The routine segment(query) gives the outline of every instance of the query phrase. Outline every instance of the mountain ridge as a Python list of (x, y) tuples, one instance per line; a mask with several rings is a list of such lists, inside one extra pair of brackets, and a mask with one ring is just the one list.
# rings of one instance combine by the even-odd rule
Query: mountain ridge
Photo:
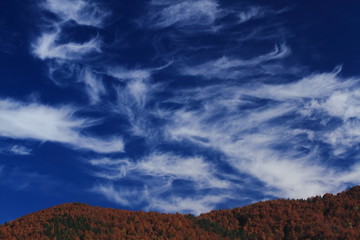
[(8, 223), (0, 226), (0, 240), (23, 240), (42, 240), (53, 239), (59, 240), (118, 239), (187, 239), (208, 239), (273, 240), (297, 240), (328, 240), (332, 239), (351, 240), (360, 239), (360, 185), (334, 195), (328, 194), (297, 200), (289, 200), (281, 199), (259, 202), (242, 207), (226, 210), (214, 210), (208, 213), (203, 213), (196, 217), (190, 214), (173, 214), (137, 211), (139, 212), (108, 208), (96, 207), (81, 203), (66, 203), (26, 215)]

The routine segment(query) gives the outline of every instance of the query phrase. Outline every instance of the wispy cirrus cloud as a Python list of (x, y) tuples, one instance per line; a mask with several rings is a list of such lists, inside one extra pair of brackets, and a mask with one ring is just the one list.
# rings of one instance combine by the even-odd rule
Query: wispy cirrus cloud
[(151, 28), (165, 28), (173, 26), (179, 28), (203, 30), (215, 30), (214, 22), (222, 15), (221, 10), (217, 1), (213, 0), (202, 0), (190, 1), (186, 0), (176, 1), (156, 0), (150, 2), (150, 10), (147, 17), (144, 20), (144, 25)]
[(60, 42), (60, 38), (64, 39), (63, 24), (71, 20), (75, 21), (78, 25), (86, 25), (96, 27), (101, 27), (104, 20), (110, 13), (109, 11), (102, 10), (97, 3), (90, 1), (77, 0), (73, 1), (66, 0), (61, 2), (52, 0), (46, 0), (40, 5), (46, 10), (53, 13), (59, 19), (50, 21), (40, 36), (36, 39), (32, 45), (34, 55), (43, 60), (57, 58), (65, 60), (79, 60), (87, 54), (95, 52), (100, 52), (101, 40), (96, 37), (83, 42)]
[[(179, 62), (175, 62), (177, 76), (172, 75), (177, 84), (179, 75), (197, 77), (197, 79), (238, 81), (204, 81), (201, 84), (194, 83), (191, 87), (178, 87), (176, 91), (165, 87), (152, 91), (154, 83), (148, 80), (152, 77), (151, 71), (110, 68), (107, 74), (121, 81), (125, 85), (118, 89), (118, 103), (114, 105), (114, 110), (127, 118), (132, 128), (131, 134), (152, 140), (151, 136), (156, 136), (156, 140), (148, 141), (149, 148), (156, 148), (158, 144), (181, 145), (191, 145), (193, 149), (207, 149), (223, 156), (221, 162), (237, 174), (247, 179), (268, 196), (302, 198), (327, 192), (336, 192), (358, 173), (351, 170), (356, 168), (351, 163), (345, 171), (327, 164), (322, 151), (323, 143), (331, 146), (331, 158), (336, 158), (340, 151), (338, 146), (343, 146), (342, 153), (349, 151), (355, 145), (356, 137), (346, 133), (346, 129), (354, 128), (353, 117), (356, 117), (356, 104), (352, 108), (347, 102), (355, 102), (358, 79), (342, 79), (339, 77), (340, 68), (328, 73), (305, 73), (300, 65), (290, 66), (284, 59), (292, 57), (290, 45), (286, 45), (283, 36), (275, 41), (273, 50), (262, 55), (259, 51), (247, 57), (237, 56), (236, 53), (242, 52), (235, 48), (232, 54), (224, 54), (221, 47), (207, 45), (192, 48), (183, 46), (191, 56), (181, 56)], [(153, 154), (137, 159), (94, 159), (89, 162), (98, 169), (93, 175), (114, 184), (108, 187), (105, 195), (109, 199), (114, 199), (121, 204), (128, 203), (127, 194), (121, 195), (116, 186), (121, 186), (123, 180), (135, 180), (145, 186), (147, 199), (144, 200), (149, 209), (190, 211), (196, 213), (205, 211), (234, 196), (240, 196), (233, 193), (244, 186), (244, 183), (239, 183), (239, 178), (219, 170), (215, 173), (211, 169), (218, 169), (216, 164), (200, 154), (195, 157), (185, 157), (171, 154)], [(193, 20), (195, 28), (201, 26), (208, 30), (215, 26), (215, 21), (221, 18), (220, 6), (216, 2), (216, 13), (196, 27), (195, 7), (186, 14), (176, 17), (176, 13), (171, 18), (160, 10), (172, 9), (175, 13), (184, 6), (194, 4), (183, 0), (171, 6), (162, 1), (152, 3), (148, 17), (153, 16), (150, 28), (187, 29), (192, 34), (192, 26), (188, 25)], [(249, 12), (239, 14), (239, 23), (281, 13), (264, 8), (249, 8)], [(194, 197), (175, 194), (177, 181), (191, 182), (192, 188), (185, 184), (188, 190), (199, 193)], [(241, 43), (252, 39), (268, 41), (273, 40), (274, 36), (254, 36), (250, 31), (249, 36), (243, 36)], [(213, 55), (224, 56), (211, 60), (199, 57), (199, 53), (210, 52)], [(167, 94), (166, 97), (157, 100), (153, 96), (157, 91)], [(334, 120), (340, 118), (343, 122), (333, 125)], [(147, 105), (149, 99), (154, 100), (157, 104)], [(151, 122), (157, 121), (162, 123), (153, 127)], [(225, 29), (220, 29), (213, 35), (220, 34)], [(341, 102), (340, 107), (334, 107), (335, 102)], [(191, 207), (188, 207), (181, 203), (186, 201)], [(292, 78), (283, 78), (290, 73)], [(159, 11), (154, 14), (153, 9), (158, 8)], [(192, 162), (195, 167), (188, 169)], [(348, 120), (352, 119), (352, 128)], [(218, 189), (212, 193), (209, 189)], [(200, 20), (202, 13), (197, 13)], [(195, 65), (191, 60), (196, 59)]]
[[(113, 37), (106, 28), (106, 18), (111, 14), (96, 1), (60, 1), (48, 0), (43, 2), (42, 9), (51, 12), (46, 25), (32, 44), (33, 55), (48, 64), (50, 79), (61, 86), (70, 86), (85, 93), (88, 98), (87, 108), (96, 106), (97, 113), (109, 119), (115, 137), (103, 138), (91, 133), (88, 128), (99, 123), (88, 117), (76, 116), (77, 108), (72, 106), (53, 107), (37, 103), (25, 103), (12, 100), (0, 100), (0, 137), (58, 142), (75, 148), (92, 150), (98, 153), (88, 161), (89, 174), (97, 180), (90, 191), (103, 195), (106, 199), (127, 207), (140, 206), (149, 210), (192, 212), (196, 214), (210, 210), (230, 201), (240, 201), (243, 189), (253, 189), (253, 200), (274, 197), (305, 197), (338, 190), (349, 184), (357, 183), (358, 170), (357, 157), (353, 157), (360, 138), (359, 103), (359, 78), (342, 78), (340, 69), (322, 73), (305, 71), (306, 67), (297, 60), (295, 54), (283, 25), (275, 18), (283, 11), (260, 6), (239, 7), (239, 2), (234, 4), (211, 0), (178, 0), (174, 1), (154, 0), (144, 6), (145, 16), (137, 17), (139, 26), (123, 40), (135, 44), (124, 51), (115, 52), (103, 43)], [(76, 41), (66, 34), (75, 27), (90, 32), (82, 42)], [(121, 157), (108, 153), (124, 151), (123, 140), (116, 135), (121, 130), (134, 154), (121, 153)], [(340, 168), (335, 164), (349, 156), (350, 160)], [(126, 59), (127, 54), (136, 56), (143, 52), (138, 60)], [(157, 69), (149, 65), (171, 62)]]
[[(177, 141), (189, 141), (195, 144), (218, 150), (227, 156), (227, 162), (240, 172), (255, 177), (274, 190), (272, 194), (276, 196), (299, 198), (327, 192), (334, 192), (345, 183), (342, 179), (352, 167), (345, 171), (337, 169), (324, 163), (320, 150), (320, 145), (324, 143), (331, 145), (333, 159), (338, 155), (341, 147), (341, 153), (349, 151), (356, 146), (358, 122), (355, 109), (359, 102), (353, 97), (358, 93), (359, 80), (353, 79), (341, 79), (336, 72), (330, 73), (315, 74), (291, 83), (266, 85), (258, 82), (258, 87), (251, 85), (229, 87), (228, 84), (218, 84), (213, 87), (201, 88), (194, 90), (185, 90), (176, 97), (173, 102), (184, 106), (176, 110), (162, 111), (162, 115), (171, 119), (166, 131), (169, 137)], [(188, 103), (195, 100), (199, 101), (198, 108), (189, 107)], [(314, 129), (313, 124), (318, 124), (320, 128)], [(341, 104), (341, 99), (349, 104)], [(312, 121), (312, 125), (303, 124)], [(338, 121), (334, 126), (333, 121)]]
[(128, 124), (127, 132), (131, 133), (132, 135), (144, 137), (150, 141), (157, 141), (156, 126), (151, 124), (152, 118), (152, 109), (148, 107), (152, 101), (156, 101), (156, 94), (164, 90), (165, 84), (161, 83), (153, 83), (152, 78), (153, 73), (167, 67), (167, 65), (159, 68), (137, 69), (128, 69), (121, 67), (113, 67), (108, 69), (107, 74), (123, 84), (122, 86), (117, 86), (114, 88), (116, 93), (116, 101), (113, 102), (111, 106), (111, 111), (124, 117)]
[(42, 60), (52, 59), (71, 60), (79, 60), (88, 55), (94, 53), (99, 53), (101, 50), (101, 42), (98, 38), (94, 38), (82, 43), (72, 42), (62, 43), (58, 43), (59, 38), (60, 34), (60, 30), (56, 30), (56, 31), (48, 33), (44, 33), (32, 44), (33, 52), (36, 56)]
[[(189, 157), (181, 156), (170, 153), (153, 153), (139, 160), (119, 159), (113, 159), (107, 158), (90, 160), (89, 163), (96, 168), (93, 176), (111, 181), (112, 184), (98, 185), (92, 190), (103, 195), (107, 198), (123, 205), (131, 205), (132, 199), (140, 195), (144, 197), (140, 201), (150, 210), (154, 210), (169, 211), (173, 212), (178, 211), (189, 211), (198, 214), (205, 209), (208, 210), (226, 198), (225, 196), (218, 196), (218, 193), (213, 193), (210, 198), (188, 197), (177, 194), (177, 191), (181, 192), (182, 186), (177, 183), (185, 180), (187, 191), (223, 191), (237, 186), (228, 181), (220, 179), (215, 165), (199, 156)], [(133, 190), (127, 189), (121, 181), (133, 181), (142, 186), (140, 189), (134, 188)], [(183, 202), (193, 202), (197, 204), (187, 205)], [(163, 199), (164, 194), (170, 198)]]
[(11, 145), (4, 147), (0, 148), (0, 154), (4, 154), (19, 155), (24, 155), (22, 156), (31, 155), (32, 153), (32, 149), (22, 145)]
[(265, 14), (265, 8), (258, 6), (253, 6), (248, 9), (239, 13), (238, 14), (239, 22), (240, 24), (254, 19), (262, 18)]
[(18, 145), (14, 145), (9, 149), (10, 151), (10, 152), (16, 155), (30, 155), (32, 151), (31, 149), (24, 146)]
[(86, 25), (96, 27), (100, 27), (103, 25), (104, 21), (111, 13), (100, 7), (98, 3), (94, 1), (74, 0), (65, 0), (61, 1), (51, 0), (45, 0), (41, 5), (44, 9), (49, 11), (57, 15), (60, 20), (60, 23), (65, 22), (72, 20), (76, 22), (77, 24), (82, 25)]
[(31, 149), (24, 146), (18, 145), (13, 145), (10, 149), (9, 147), (9, 152), (13, 153), (11, 154), (20, 155), (30, 155), (32, 151)]
[(121, 66), (117, 66), (119, 67), (112, 67), (108, 68), (107, 73), (109, 75), (121, 81), (136, 80), (147, 80), (151, 78), (152, 72), (150, 69), (127, 69)]
[(278, 15), (289, 10), (289, 8), (287, 8), (276, 10), (267, 7), (259, 6), (251, 6), (246, 9), (242, 11), (241, 11), (236, 14), (238, 19), (238, 24), (241, 24), (249, 21), (263, 18), (268, 17), (274, 15)]
[(106, 95), (107, 90), (103, 83), (103, 80), (100, 75), (96, 74), (92, 70), (88, 68), (84, 68), (82, 71), (78, 76), (81, 76), (81, 80), (84, 82), (87, 94), (89, 96), (90, 102), (91, 104), (95, 104), (101, 101), (102, 96)]
[(91, 119), (75, 117), (76, 108), (69, 106), (53, 107), (34, 102), (35, 103), (26, 103), (17, 101), (10, 99), (2, 99), (0, 102), (0, 136), (8, 138), (19, 139), (31, 139), (39, 141), (52, 141), (70, 145), (74, 148), (87, 149), (99, 152), (119, 152), (123, 151), (123, 142), (120, 137), (114, 138), (103, 139), (82, 134), (83, 130), (90, 126), (97, 124), (97, 122)]
[(91, 191), (95, 192), (96, 193), (104, 195), (105, 197), (111, 201), (115, 202), (124, 206), (132, 206), (136, 204), (138, 204), (145, 200), (147, 197), (147, 191), (145, 188), (141, 189), (135, 188), (134, 186), (132, 187), (116, 187), (112, 184), (99, 184), (101, 185), (96, 185)]
[[(111, 12), (102, 7), (99, 2), (79, 0), (71, 1), (62, 1), (46, 0), (40, 3), (42, 9), (52, 13), (56, 18), (45, 17), (47, 23), (41, 26), (42, 30), (38, 37), (34, 40), (31, 46), (33, 55), (47, 63), (49, 68), (49, 78), (59, 85), (65, 85), (69, 82), (83, 82), (83, 92), (87, 94), (91, 105), (99, 103), (101, 97), (106, 91), (101, 79), (101, 75), (92, 70), (91, 65), (87, 66), (82, 64), (83, 60), (90, 57), (99, 56), (102, 52), (102, 41), (98, 34), (87, 38), (80, 41), (71, 39), (66, 33), (66, 28), (73, 27), (85, 28), (90, 26), (96, 28), (102, 28), (103, 24), (108, 16), (110, 16)], [(69, 25), (71, 21), (75, 24)]]
[(114, 159), (105, 159), (91, 160), (90, 163), (95, 166), (105, 169), (105, 172), (100, 172), (100, 176), (110, 179), (114, 179), (129, 178), (133, 177), (137, 178), (141, 175), (157, 178), (167, 178), (167, 181), (171, 179), (173, 180), (180, 179), (193, 181), (197, 185), (202, 188), (227, 188), (231, 185), (226, 181), (223, 181), (216, 177), (215, 165), (205, 161), (202, 157), (187, 157), (179, 156), (167, 153), (154, 153), (135, 162), (124, 159), (120, 160)]
[(223, 202), (227, 198), (231, 198), (226, 195), (206, 195), (199, 197), (171, 197), (168, 199), (164, 198), (160, 199), (161, 198), (157, 198), (152, 199), (150, 206), (149, 204), (149, 209), (154, 209), (158, 211), (165, 212), (173, 212), (171, 213), (180, 212), (184, 212), (191, 213), (197, 215), (208, 212), (215, 208), (218, 203)]
[(258, 69), (257, 74), (265, 71), (258, 66), (265, 65), (267, 61), (282, 59), (286, 57), (290, 54), (290, 49), (284, 44), (279, 44), (281, 45), (276, 45), (273, 51), (263, 55), (257, 56), (251, 59), (245, 59), (247, 60), (231, 57), (227, 57), (225, 56), (218, 59), (214, 60), (195, 66), (187, 66), (179, 70), (182, 75), (198, 76), (207, 79), (217, 78), (222, 79), (237, 79), (244, 76), (255, 75), (255, 69)]

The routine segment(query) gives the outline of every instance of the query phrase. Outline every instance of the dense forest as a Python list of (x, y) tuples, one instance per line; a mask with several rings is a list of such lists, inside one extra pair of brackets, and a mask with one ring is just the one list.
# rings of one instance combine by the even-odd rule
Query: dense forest
[(136, 212), (96, 207), (80, 203), (67, 203), (24, 216), (20, 218), (0, 226), (0, 240), (101, 240), (132, 239), (150, 240), (157, 239), (172, 239), (187, 240), (196, 239), (210, 240), (214, 239), (267, 240), (353, 240), (360, 239), (360, 187), (355, 187), (336, 195), (327, 194), (310, 198), (306, 200), (286, 200), (282, 199), (256, 203), (245, 207), (228, 210), (219, 210), (197, 216), (177, 214), (168, 214), (152, 212)]

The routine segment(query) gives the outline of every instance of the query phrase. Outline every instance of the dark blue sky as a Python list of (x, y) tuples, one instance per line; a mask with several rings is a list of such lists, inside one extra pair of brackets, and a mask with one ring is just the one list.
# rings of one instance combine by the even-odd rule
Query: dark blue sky
[(197, 214), (215, 209), (232, 208), (261, 200), (279, 198), (303, 198), (328, 192), (337, 192), (359, 183), (360, 176), (359, 151), (360, 130), (359, 45), (360, 4), (353, 2), (274, 1), (180, 0), (127, 1), (45, 0), (1, 0), (0, 8), (0, 223), (14, 219), (25, 214), (65, 202), (83, 202), (93, 205), (134, 210), (192, 213)]

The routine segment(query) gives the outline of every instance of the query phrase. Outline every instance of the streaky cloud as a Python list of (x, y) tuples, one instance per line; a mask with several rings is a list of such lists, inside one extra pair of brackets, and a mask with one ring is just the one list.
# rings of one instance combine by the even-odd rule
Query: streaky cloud
[[(347, 170), (340, 170), (324, 164), (318, 149), (320, 143), (330, 144), (333, 148), (332, 157), (336, 158), (340, 154), (350, 151), (358, 141), (357, 96), (359, 80), (354, 78), (346, 79), (339, 78), (337, 69), (335, 72), (314, 74), (291, 83), (277, 84), (238, 85), (224, 83), (220, 83), (196, 89), (188, 89), (181, 91), (171, 99), (166, 100), (182, 106), (176, 109), (161, 109), (161, 118), (170, 119), (166, 127), (166, 136), (170, 139), (180, 142), (187, 141), (195, 145), (217, 150), (227, 156), (226, 161), (240, 173), (247, 174), (263, 182), (267, 186), (269, 195), (280, 197), (302, 198), (321, 193), (335, 192), (346, 183), (343, 179), (349, 179), (356, 174), (350, 165)], [(327, 124), (326, 119), (339, 118), (343, 121), (336, 126), (330, 127), (326, 130), (315, 130), (306, 126), (296, 125), (292, 122), (283, 120), (291, 116), (318, 122), (323, 125)], [(199, 102), (197, 109), (188, 105), (193, 101)], [(257, 102), (262, 99), (266, 101), (259, 105)]]
[(244, 76), (247, 76), (246, 69), (253, 68), (263, 64), (265, 65), (267, 61), (282, 59), (286, 57), (290, 54), (290, 49), (284, 44), (279, 44), (281, 45), (276, 45), (273, 51), (263, 55), (257, 56), (251, 59), (242, 59), (224, 56), (218, 59), (214, 60), (195, 66), (186, 66), (180, 69), (179, 72), (184, 75), (195, 76), (199, 76), (208, 79), (216, 78), (223, 79), (238, 79)]
[(32, 153), (32, 149), (22, 145), (14, 144), (16, 145), (3, 146), (5, 147), (0, 148), (0, 154), (13, 155), (20, 155), (24, 156), (31, 155)]
[(35, 103), (26, 103), (10, 99), (0, 99), (0, 136), (8, 138), (19, 139), (31, 139), (39, 141), (51, 141), (66, 144), (72, 146), (73, 148), (86, 149), (104, 153), (111, 152), (122, 152), (124, 145), (120, 137), (104, 139), (82, 134), (83, 130), (93, 125), (97, 125), (97, 121), (89, 119), (76, 117), (74, 115), (77, 109), (70, 106), (65, 106), (53, 107), (34, 102)]
[[(141, 202), (149, 210), (157, 210), (169, 212), (190, 212), (196, 214), (209, 210), (222, 201), (221, 200), (234, 198), (236, 196), (225, 195), (224, 192), (229, 192), (239, 187), (232, 182), (220, 179), (213, 163), (197, 156), (193, 157), (181, 156), (171, 153), (154, 153), (137, 160), (101, 158), (102, 159), (92, 159), (88, 162), (97, 169), (93, 175), (111, 182), (111, 184), (96, 185), (93, 189), (94, 192), (102, 195), (112, 201), (125, 206), (133, 206)], [(191, 191), (212, 191), (205, 196), (184, 197), (184, 196), (177, 194), (177, 189), (181, 187), (173, 185), (177, 181), (188, 181), (192, 187)], [(134, 181), (142, 186), (130, 189), (125, 186), (123, 181)], [(164, 200), (163, 195), (169, 196)], [(134, 202), (133, 199), (139, 199)]]
[(78, 25), (86, 25), (96, 27), (102, 27), (104, 21), (111, 13), (100, 7), (99, 4), (94, 1), (74, 0), (64, 0), (60, 1), (54, 0), (46, 0), (40, 5), (45, 9), (57, 15), (61, 20), (61, 22), (66, 22), (71, 20), (75, 21)]
[(173, 213), (178, 212), (184, 212), (191, 213), (195, 215), (200, 215), (201, 213), (205, 213), (210, 211), (215, 208), (218, 203), (222, 202), (230, 196), (224, 195), (206, 195), (199, 197), (172, 197), (167, 199), (153, 198), (151, 204), (148, 208), (157, 210), (163, 212), (169, 212)]
[(8, 150), (12, 153), (16, 155), (29, 155), (33, 152), (32, 151), (31, 149), (24, 146), (18, 145), (14, 145)]
[(252, 6), (254, 7), (251, 7), (247, 10), (246, 11), (242, 11), (239, 13), (238, 14), (239, 22), (238, 22), (239, 24), (255, 19), (262, 18), (265, 14), (265, 9), (261, 7), (257, 6)]
[(238, 24), (246, 23), (247, 22), (252, 20), (264, 18), (269, 16), (274, 15), (280, 14), (289, 10), (289, 8), (286, 8), (278, 10), (274, 10), (266, 7), (258, 6), (251, 6), (245, 10), (241, 11), (238, 13), (237, 14), (238, 20)]
[(100, 39), (96, 38), (91, 39), (85, 42), (79, 43), (74, 42), (62, 43), (57, 42), (60, 34), (60, 30), (56, 30), (58, 31), (47, 33), (43, 33), (32, 45), (33, 50), (33, 54), (42, 60), (52, 59), (71, 60), (77, 60), (81, 59), (85, 56), (93, 53), (97, 53), (101, 52), (101, 47), (102, 43), (101, 43)]
[[(116, 179), (136, 177), (137, 178), (142, 175), (160, 179), (165, 178), (174, 180), (177, 179), (189, 180), (194, 182), (199, 188), (229, 188), (231, 183), (218, 179), (212, 163), (207, 162), (201, 157), (185, 157), (167, 153), (154, 153), (137, 161), (131, 161), (127, 159), (94, 159), (90, 160), (90, 164), (100, 168), (100, 172), (96, 173), (96, 176), (105, 178), (106, 179)], [(106, 171), (101, 172), (102, 168)], [(145, 184), (150, 181), (146, 181)]]
[(117, 67), (109, 67), (107, 71), (107, 74), (121, 81), (134, 80), (146, 80), (151, 78), (152, 71), (149, 69), (127, 69), (123, 67), (119, 66)]
[(179, 1), (168, 1), (164, 0), (160, 1), (151, 1), (150, 5), (152, 10), (148, 14), (147, 19), (146, 17), (143, 24), (151, 28), (165, 28), (169, 27), (174, 26), (179, 28), (203, 30), (214, 30), (214, 23), (221, 15), (221, 11), (218, 3), (214, 0), (199, 0), (191, 1), (187, 0)]
[[(76, 115), (78, 108), (70, 105), (50, 106), (37, 102), (27, 103), (9, 99), (0, 100), (0, 137), (55, 142), (77, 149), (96, 151), (87, 159), (88, 174), (97, 180), (90, 191), (127, 208), (142, 205), (144, 209), (171, 212), (190, 212), (196, 214), (214, 209), (229, 201), (240, 201), (243, 190), (251, 189), (263, 197), (303, 198), (328, 192), (335, 192), (349, 185), (359, 183), (359, 167), (356, 154), (360, 139), (359, 98), (359, 77), (341, 77), (341, 68), (326, 72), (316, 72), (299, 63), (296, 50), (283, 23), (275, 17), (287, 9), (275, 10), (261, 6), (247, 6), (243, 3), (229, 3), (213, 0), (154, 0), (144, 4), (145, 16), (139, 17), (134, 32), (116, 28), (115, 38), (124, 34), (124, 45), (112, 52), (115, 44), (105, 45), (114, 36), (107, 31), (106, 20), (110, 12), (101, 7), (100, 2), (79, 0), (68, 1), (45, 0), (41, 9), (53, 13), (32, 44), (32, 54), (49, 65), (49, 78), (59, 85), (79, 88), (88, 98), (87, 109), (93, 108), (111, 123), (115, 122), (113, 128), (123, 132), (133, 154), (124, 153), (124, 143), (121, 137), (100, 137), (92, 133), (89, 127), (97, 125), (100, 121)], [(70, 29), (83, 29), (93, 35), (78, 43), (65, 34)], [(349, 160), (340, 168), (337, 163), (350, 156)], [(160, 63), (170, 63), (158, 68), (148, 66)], [(145, 53), (139, 55), (140, 47)]]
[(100, 76), (92, 71), (92, 70), (88, 68), (84, 68), (80, 74), (82, 80), (86, 86), (86, 92), (89, 97), (90, 101), (91, 104), (95, 104), (100, 102), (102, 96), (106, 95), (106, 89)]
[(138, 189), (133, 187), (132, 188), (126, 187), (116, 187), (112, 184), (109, 184), (105, 185), (98, 185), (94, 187), (91, 191), (104, 195), (105, 197), (111, 201), (115, 202), (124, 206), (131, 206), (135, 204), (137, 204), (144, 200), (147, 197), (146, 188), (142, 189)]

